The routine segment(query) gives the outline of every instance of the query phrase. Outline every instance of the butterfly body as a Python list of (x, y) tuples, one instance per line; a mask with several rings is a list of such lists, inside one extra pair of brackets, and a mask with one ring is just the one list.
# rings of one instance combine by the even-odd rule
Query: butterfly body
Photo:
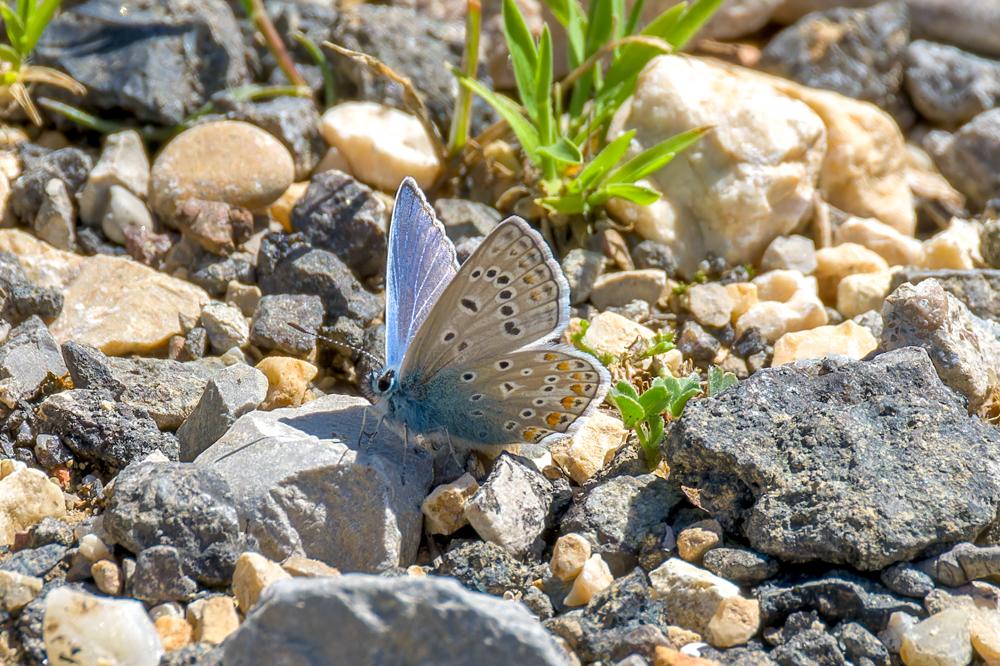
[(520, 218), (512, 217), (499, 224), (460, 268), (456, 265), (454, 249), (413, 180), (405, 179), (398, 192), (390, 235), (387, 277), (386, 366), (370, 378), (376, 409), (391, 422), (419, 435), (445, 434), (450, 444), (467, 448), (488, 448), (520, 443), (541, 444), (569, 433), (603, 398), (609, 383), (608, 373), (594, 358), (554, 341), (569, 321), (569, 289), (561, 270), (539, 234)]

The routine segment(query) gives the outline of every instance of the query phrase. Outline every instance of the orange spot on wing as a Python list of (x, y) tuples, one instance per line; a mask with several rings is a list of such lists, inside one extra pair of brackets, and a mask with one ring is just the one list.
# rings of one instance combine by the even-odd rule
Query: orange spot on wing
[(585, 395), (585, 390), (583, 385), (577, 383), (570, 386), (570, 390), (577, 395)]
[(551, 427), (556, 427), (560, 422), (561, 414), (557, 412), (550, 412), (545, 419), (546, 423)]
[(585, 379), (585, 373), (579, 372), (575, 372), (570, 375), (570, 377), (575, 380), (580, 381), (581, 381)]
[(558, 355), (554, 353), (549, 352), (544, 354), (543, 359), (546, 361), (552, 361), (557, 359)]
[(570, 370), (570, 363), (567, 361), (562, 361), (555, 366), (557, 370), (565, 372)]
[(579, 401), (578, 398), (571, 396), (566, 396), (560, 401), (562, 405), (565, 409), (570, 409), (576, 407)]

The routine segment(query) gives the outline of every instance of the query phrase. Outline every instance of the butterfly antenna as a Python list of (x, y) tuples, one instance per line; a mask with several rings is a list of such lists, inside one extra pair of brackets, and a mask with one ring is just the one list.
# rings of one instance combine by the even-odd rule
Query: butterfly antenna
[(362, 356), (371, 362), (374, 368), (381, 369), (384, 365), (383, 361), (363, 348), (351, 344), (343, 341), (334, 339), (317, 332), (309, 331), (294, 322), (287, 322), (287, 325), (297, 331), (302, 333), (324, 341), (336, 346), (352, 351)]

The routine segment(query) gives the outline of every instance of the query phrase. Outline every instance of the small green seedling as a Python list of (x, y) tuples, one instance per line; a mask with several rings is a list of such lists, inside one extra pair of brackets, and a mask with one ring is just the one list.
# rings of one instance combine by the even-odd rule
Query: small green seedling
[(660, 377), (655, 378), (650, 387), (640, 395), (632, 385), (625, 381), (618, 381), (609, 392), (609, 397), (619, 410), (625, 427), (635, 431), (649, 468), (655, 468), (661, 460), (659, 447), (663, 438), (665, 425), (664, 413), (669, 414), (673, 420), (679, 417), (688, 401), (702, 391), (696, 374), (686, 378)]

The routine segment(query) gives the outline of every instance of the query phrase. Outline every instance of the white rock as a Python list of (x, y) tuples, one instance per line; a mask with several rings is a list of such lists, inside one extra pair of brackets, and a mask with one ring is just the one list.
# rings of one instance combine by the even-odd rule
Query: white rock
[(603, 312), (593, 318), (590, 322), (586, 333), (581, 340), (584, 344), (597, 352), (619, 356), (627, 352), (632, 345), (638, 341), (649, 340), (653, 338), (655, 334), (652, 330), (625, 317), (613, 312)]
[(684, 56), (668, 55), (655, 58), (641, 73), (632, 103), (622, 106), (611, 125), (610, 137), (629, 129), (637, 129), (635, 149), (647, 148), (675, 134), (703, 125), (715, 125), (713, 130), (649, 179), (665, 196), (646, 210), (618, 199), (610, 202), (610, 212), (621, 220), (634, 222), (639, 236), (661, 242), (672, 248), (682, 274), (689, 277), (709, 250), (735, 264), (756, 262), (773, 238), (792, 232), (810, 211), (825, 146), (825, 133), (821, 119), (804, 104), (776, 91), (769, 84), (732, 73), (720, 66)]
[(815, 274), (818, 281), (819, 296), (826, 301), (835, 302), (840, 281), (847, 276), (860, 273), (888, 272), (888, 264), (880, 255), (869, 249), (854, 243), (845, 243), (834, 247), (826, 248), (817, 251), (817, 267)]
[(899, 265), (914, 265), (919, 262), (922, 252), (921, 241), (898, 231), (890, 226), (872, 218), (851, 217), (836, 228), (834, 239), (836, 244), (857, 243), (881, 255), (890, 266)]
[(425, 528), (429, 534), (438, 534), (449, 535), (468, 524), (465, 514), (466, 503), (475, 493), (479, 489), (479, 485), (471, 475), (467, 473), (450, 483), (439, 485), (431, 491), (422, 503), (422, 512), (424, 516)]
[(48, 659), (53, 666), (157, 666), (164, 652), (159, 636), (140, 602), (129, 600), (114, 600), (72, 590), (67, 587), (59, 587), (46, 596), (43, 635)]
[(626, 305), (636, 299), (645, 301), (651, 305), (656, 304), (667, 285), (667, 276), (663, 270), (655, 269), (639, 269), (641, 270), (620, 271), (599, 276), (595, 281), (589, 296), (591, 302), (598, 308), (602, 310), (611, 307), (620, 307)]
[(9, 546), (13, 544), (16, 534), (27, 530), (45, 517), (62, 517), (66, 514), (65, 500), (61, 489), (41, 471), (27, 468), (21, 462), (10, 466), (12, 470), (0, 479), (0, 545)]
[(881, 310), (882, 303), (889, 292), (892, 276), (890, 270), (871, 273), (860, 273), (847, 276), (838, 284), (837, 299), (837, 310), (846, 317), (854, 317), (870, 310)]
[(238, 307), (217, 301), (211, 301), (202, 308), (200, 320), (206, 331), (211, 348), (218, 354), (222, 354), (234, 347), (241, 348), (249, 342), (250, 329), (246, 318)]
[(678, 558), (671, 558), (648, 574), (654, 591), (654, 596), (665, 599), (669, 610), (671, 623), (706, 636), (709, 624), (723, 600), (740, 596), (740, 590), (736, 585), (707, 571)]
[(613, 457), (615, 452), (624, 441), (628, 432), (619, 418), (595, 410), (571, 438), (564, 438), (551, 446), (552, 461), (576, 483), (582, 485), (604, 467)]
[(958, 218), (952, 218), (949, 227), (923, 242), (920, 266), (931, 269), (971, 269), (983, 263), (980, 247), (979, 227), (976, 223)]
[(813, 240), (800, 235), (778, 236), (769, 244), (762, 257), (760, 266), (762, 271), (770, 271), (782, 269), (794, 270), (804, 274), (811, 274), (816, 269), (816, 248)]
[(703, 325), (720, 328), (728, 324), (736, 304), (726, 285), (715, 282), (693, 285), (688, 290), (688, 309), (697, 321)]
[(920, 622), (911, 628), (904, 634), (900, 655), (905, 666), (965, 666), (972, 661), (972, 650), (969, 627), (970, 613), (965, 609), (954, 608), (942, 611)]
[(885, 645), (890, 652), (898, 654), (902, 646), (904, 635), (919, 621), (916, 617), (900, 611), (891, 614), (885, 628), (879, 633), (878, 637)]
[(79, 543), (79, 553), (92, 562), (95, 562), (104, 559), (110, 559), (112, 556), (111, 552), (107, 546), (97, 534), (89, 533), (80, 538)]
[(869, 330), (851, 320), (847, 320), (836, 326), (826, 325), (803, 331), (786, 333), (775, 342), (772, 365), (775, 366), (799, 360), (821, 358), (832, 355), (838, 355), (856, 359), (862, 358), (879, 346), (877, 340)]
[(89, 174), (85, 185), (80, 195), (80, 218), (89, 225), (96, 226), (102, 222), (108, 201), (111, 186), (120, 186), (144, 200), (148, 193), (150, 174), (150, 163), (140, 136), (134, 129), (108, 135), (99, 160)]
[(583, 569), (586, 562), (590, 559), (592, 548), (590, 542), (584, 537), (576, 533), (568, 533), (559, 537), (553, 547), (552, 557), (550, 561), (550, 569), (555, 577), (562, 581), (567, 582), (577, 577)]
[(152, 231), (154, 226), (151, 214), (143, 201), (124, 187), (113, 185), (109, 190), (107, 203), (104, 214), (101, 220), (101, 227), (107, 237), (114, 242), (122, 245), (126, 244), (125, 230), (131, 228), (140, 228)]
[(348, 171), (359, 180), (388, 192), (395, 191), (404, 177), (412, 176), (422, 188), (427, 188), (435, 181), (441, 167), (432, 143), (423, 126), (416, 118), (401, 111), (371, 102), (345, 102), (330, 108), (322, 115), (320, 130), (328, 144), (336, 148), (350, 167)]
[(582, 606), (587, 604), (597, 594), (605, 589), (613, 583), (614, 579), (608, 566), (599, 554), (594, 554), (587, 560), (574, 580), (572, 587), (564, 600), (564, 604), (569, 607)]
[(777, 270), (766, 273), (754, 278), (753, 283), (756, 287), (759, 301), (736, 320), (736, 331), (739, 336), (750, 327), (757, 328), (763, 338), (772, 343), (786, 333), (813, 328), (827, 324), (828, 315), (817, 294), (817, 279), (811, 276), (807, 277), (797, 271)]
[(32, 601), (41, 592), (44, 581), (38, 577), (23, 575), (12, 571), (0, 570), (0, 609), (9, 613), (16, 612)]

